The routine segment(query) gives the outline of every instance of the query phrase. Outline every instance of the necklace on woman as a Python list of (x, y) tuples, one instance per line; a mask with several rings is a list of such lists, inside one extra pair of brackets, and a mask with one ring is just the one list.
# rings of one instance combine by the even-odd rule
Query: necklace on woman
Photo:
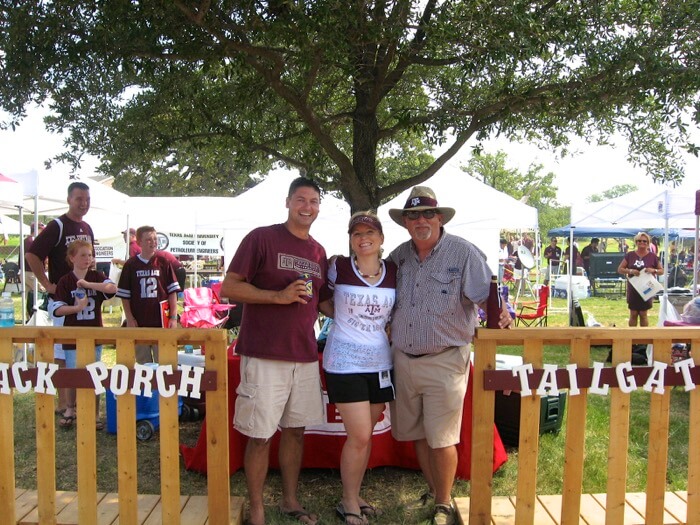
[(359, 266), (359, 264), (357, 260), (357, 256), (353, 257), (353, 261), (354, 265), (358, 272), (362, 277), (366, 279), (370, 279), (378, 277), (382, 272), (382, 266), (380, 262), (379, 267), (379, 268), (377, 272), (373, 274), (367, 274), (363, 273)]

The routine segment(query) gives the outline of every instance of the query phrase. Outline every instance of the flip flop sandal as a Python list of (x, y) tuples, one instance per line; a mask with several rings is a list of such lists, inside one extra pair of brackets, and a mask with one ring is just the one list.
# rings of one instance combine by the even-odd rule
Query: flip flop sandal
[(76, 420), (76, 416), (75, 415), (67, 416), (63, 415), (59, 420), (59, 425), (63, 428), (67, 428), (65, 429), (71, 428)]
[(378, 517), (383, 513), (378, 508), (368, 503), (360, 506), (360, 510), (362, 515), (369, 517)]
[(360, 524), (368, 524), (366, 517), (362, 514), (358, 514), (345, 511), (343, 503), (342, 502), (337, 505), (335, 511), (337, 516), (345, 523), (351, 525), (355, 525), (358, 520)]
[[(298, 521), (303, 524), (310, 523), (316, 524), (319, 520), (317, 516), (316, 517), (311, 513), (303, 509), (298, 510), (286, 511), (279, 509), (281, 513), (285, 515)], [(308, 518), (309, 521), (305, 521), (303, 518)]]

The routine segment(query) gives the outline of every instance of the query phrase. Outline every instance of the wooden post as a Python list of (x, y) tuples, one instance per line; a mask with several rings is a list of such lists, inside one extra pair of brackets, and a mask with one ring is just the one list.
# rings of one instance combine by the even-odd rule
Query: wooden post
[[(159, 403), (161, 488), (162, 522), (175, 525), (180, 524), (180, 492), (179, 435), (178, 396), (177, 391), (170, 397), (160, 397)], [(176, 340), (171, 338), (159, 342), (159, 365), (172, 366), (173, 370), (177, 370), (177, 347)], [(173, 330), (167, 330), (168, 335)]]
[[(606, 525), (615, 525), (624, 522), (627, 473), (627, 466), (629, 431), (630, 393), (624, 393), (618, 388), (613, 388), (610, 393), (610, 409), (608, 459), (608, 470), (606, 508)], [(616, 366), (623, 362), (629, 361), (631, 356), (632, 340), (624, 338), (614, 340), (612, 350), (612, 365)]]
[(222, 330), (212, 330), (207, 334), (206, 351), (206, 369), (215, 371), (217, 375), (217, 387), (215, 391), (207, 392), (206, 399), (207, 425), (207, 462), (209, 522), (212, 525), (229, 525), (231, 512), (230, 506), (229, 439), (228, 427), (233, 423), (229, 420), (228, 401), (228, 365), (226, 332)]
[[(77, 389), (76, 395), (77, 409), (77, 443), (78, 489), (79, 523), (97, 523), (97, 502), (96, 498), (97, 490), (96, 433), (96, 416), (95, 412), (96, 400), (94, 391), (89, 389)], [(93, 338), (83, 337), (77, 341), (77, 368), (82, 368), (95, 361), (95, 342)]]
[[(11, 516), (14, 520), (15, 512), (15, 474), (14, 451), (14, 422), (13, 395), (10, 389), (7, 394), (0, 393), (0, 507), (5, 516)], [(0, 329), (0, 363), (12, 364), (13, 360), (13, 349), (11, 333), (9, 329)]]
[[(585, 434), (582, 430), (585, 426), (586, 421), (588, 389), (581, 389), (580, 394), (576, 396), (569, 396), (568, 403), (566, 431), (566, 450), (564, 466), (561, 521), (562, 525), (578, 525), (580, 521), (579, 517), (580, 509), (583, 473), (583, 464), (585, 448)], [(580, 367), (588, 367), (590, 355), (589, 341), (581, 338), (574, 338), (571, 343), (571, 362), (575, 363)]]
[[(541, 398), (533, 392), (531, 396), (521, 397), (521, 406), (519, 428), (518, 480), (517, 487), (516, 510), (517, 523), (534, 524), (536, 497), (540, 415), (541, 407)], [(541, 368), (543, 363), (543, 345), (541, 339), (526, 339), (524, 343), (524, 350), (523, 354), (524, 362), (531, 363), (536, 368)]]
[[(647, 483), (645, 520), (647, 524), (663, 524), (668, 450), (670, 394), (671, 389), (667, 385), (663, 394), (652, 393), (650, 402)], [(653, 343), (654, 347), (654, 360), (669, 364), (671, 363), (671, 340), (663, 339), (655, 339)]]
[(484, 390), (483, 370), (495, 368), (496, 340), (478, 340), (478, 333), (483, 329), (477, 329), (477, 335), (474, 339), (474, 357), (472, 425), (472, 444), (469, 523), (473, 525), (485, 525), (490, 523), (492, 498), (493, 454), (494, 422), (495, 396), (494, 392)]

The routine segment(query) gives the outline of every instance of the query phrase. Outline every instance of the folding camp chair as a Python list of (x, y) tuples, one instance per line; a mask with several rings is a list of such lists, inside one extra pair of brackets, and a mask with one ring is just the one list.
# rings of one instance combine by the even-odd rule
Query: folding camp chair
[(221, 304), (219, 297), (211, 288), (206, 287), (186, 288), (183, 293), (184, 301), (184, 310), (180, 318), (180, 322), (183, 327), (210, 328), (215, 328), (220, 327), (227, 321), (228, 316), (223, 313), (236, 306), (233, 304)]
[(526, 326), (547, 326), (547, 312), (550, 289), (546, 284), (539, 287), (539, 300), (535, 302), (530, 302), (522, 303), (516, 315), (515, 323), (517, 327), (521, 323)]

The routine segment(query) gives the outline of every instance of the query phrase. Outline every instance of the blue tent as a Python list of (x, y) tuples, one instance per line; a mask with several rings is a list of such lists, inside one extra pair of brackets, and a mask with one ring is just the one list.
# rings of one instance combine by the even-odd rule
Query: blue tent
[[(644, 229), (640, 230), (627, 228), (619, 228), (612, 226), (610, 227), (574, 227), (573, 237), (577, 238), (589, 238), (593, 237), (612, 238), (632, 238), (640, 231), (645, 231), (652, 236), (664, 237), (664, 229)], [(687, 229), (669, 229), (669, 239), (688, 238), (692, 239), (695, 231)], [(570, 231), (570, 225), (549, 230), (547, 234), (549, 237), (556, 236), (569, 237)]]
[[(611, 227), (598, 228), (594, 227), (574, 227), (573, 236), (576, 238), (589, 238), (593, 237), (614, 238), (630, 238), (635, 236), (640, 231), (636, 229), (622, 228)], [(571, 225), (567, 225), (562, 227), (552, 229), (548, 231), (548, 236), (561, 236), (568, 237), (570, 234)]]

